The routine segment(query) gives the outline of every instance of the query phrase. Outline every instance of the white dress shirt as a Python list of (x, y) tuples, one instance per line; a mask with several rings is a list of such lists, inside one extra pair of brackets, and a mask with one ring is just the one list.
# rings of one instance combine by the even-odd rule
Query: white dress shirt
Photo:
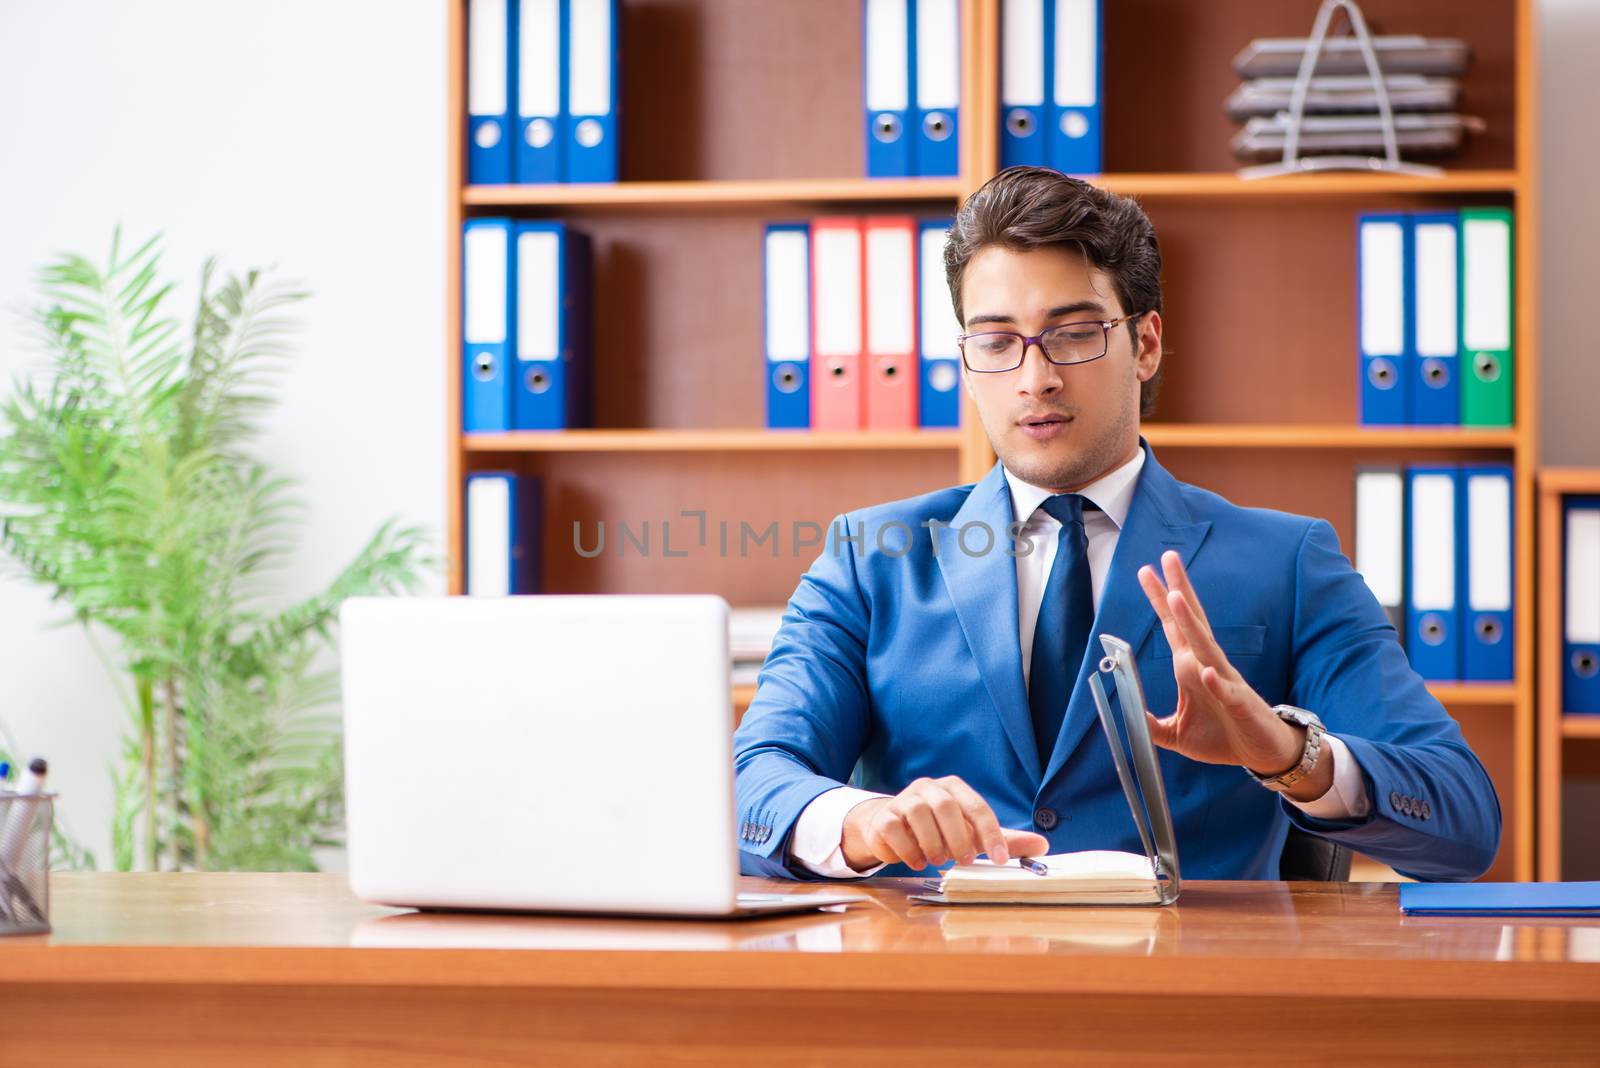
[[(1018, 598), (1018, 630), (1024, 680), (1029, 676), (1034, 630), (1059, 538), (1060, 523), (1038, 506), (1054, 492), (1024, 482), (1005, 470), (1015, 518), (1028, 517), (1020, 535), (1032, 543), (1032, 551), (1015, 557)], [(883, 864), (858, 873), (846, 863), (842, 849), (842, 832), (846, 814), (860, 802), (887, 795), (843, 786), (820, 794), (799, 814), (789, 854), (814, 874), (836, 878), (861, 878), (875, 873)], [(1078, 491), (1100, 509), (1083, 511), (1094, 603), (1098, 611), (1109, 567), (1145, 461), (1142, 447), (1131, 460)], [(1360, 818), (1370, 810), (1359, 765), (1341, 740), (1331, 734), (1326, 737), (1324, 759), (1333, 760), (1334, 777), (1331, 788), (1319, 798), (1304, 802), (1287, 799), (1313, 817), (1328, 819)]]

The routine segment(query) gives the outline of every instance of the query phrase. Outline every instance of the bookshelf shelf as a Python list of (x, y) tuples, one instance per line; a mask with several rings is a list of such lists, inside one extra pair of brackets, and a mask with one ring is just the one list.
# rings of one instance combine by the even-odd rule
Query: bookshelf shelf
[(776, 431), (755, 428), (691, 430), (665, 429), (587, 429), (553, 432), (530, 432), (463, 435), (463, 443), (468, 452), (767, 452), (956, 450), (960, 443), (959, 432), (934, 430), (899, 432), (842, 432)]
[(1392, 175), (1338, 174), (1330, 173), (1294, 175), (1275, 179), (1245, 180), (1232, 173), (1110, 173), (1092, 179), (1095, 183), (1118, 193), (1143, 198), (1253, 200), (1273, 200), (1303, 198), (1356, 200), (1389, 195), (1479, 195), (1516, 194), (1520, 184), (1515, 170), (1484, 170), (1480, 171), (1449, 171), (1437, 178)]
[(1510, 429), (1441, 428), (1373, 428), (1335, 424), (1317, 425), (1282, 424), (1166, 424), (1154, 422), (1143, 425), (1143, 432), (1153, 447), (1239, 449), (1265, 448), (1334, 449), (1511, 449), (1517, 444), (1517, 431)]
[[(952, 203), (962, 198), (966, 187), (957, 179), (863, 179), (817, 178), (689, 181), (643, 181), (608, 184), (512, 185), (470, 185), (462, 188), (462, 204), (471, 207), (525, 207), (560, 208), (573, 211), (627, 209), (710, 209), (733, 206), (772, 206), (906, 202)], [(1308, 174), (1273, 180), (1245, 180), (1232, 173), (1108, 173), (1092, 177), (1091, 181), (1121, 194), (1153, 199), (1259, 200), (1310, 199), (1345, 199), (1397, 195), (1515, 195), (1519, 183), (1514, 170), (1452, 171), (1434, 179), (1395, 175)]]
[(1448, 708), (1479, 706), (1490, 706), (1513, 705), (1517, 700), (1519, 689), (1515, 684), (1487, 683), (1434, 683), (1429, 685), (1429, 692)]
[(858, 179), (820, 178), (787, 180), (667, 181), (620, 182), (612, 184), (524, 185), (466, 186), (462, 191), (462, 204), (474, 207), (548, 207), (574, 210), (653, 209), (689, 208), (708, 209), (734, 206), (777, 207), (792, 205), (863, 204), (886, 202), (929, 202), (949, 208), (963, 195), (964, 185), (957, 179)]
[[(550, 432), (476, 433), (462, 435), (464, 449), (471, 453), (543, 452), (758, 452), (954, 450), (961, 446), (960, 430), (853, 432), (774, 431), (763, 429), (584, 429)], [(1374, 429), (1336, 425), (1240, 424), (1192, 425), (1150, 423), (1142, 429), (1152, 445), (1160, 448), (1217, 449), (1293, 448), (1298, 449), (1358, 450), (1511, 449), (1517, 444), (1514, 429)]]
[(1563, 716), (1561, 722), (1561, 733), (1564, 738), (1600, 739), (1600, 716), (1588, 715), (1575, 715), (1569, 714)]

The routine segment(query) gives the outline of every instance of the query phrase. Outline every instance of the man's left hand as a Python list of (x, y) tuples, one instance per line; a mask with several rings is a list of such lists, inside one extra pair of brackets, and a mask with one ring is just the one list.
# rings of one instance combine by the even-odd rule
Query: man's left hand
[(1263, 775), (1280, 775), (1298, 765), (1304, 748), (1305, 730), (1282, 721), (1234, 668), (1217, 643), (1208, 620), (1177, 552), (1167, 551), (1160, 559), (1166, 582), (1151, 565), (1139, 569), (1138, 579), (1160, 621), (1173, 655), (1173, 670), (1179, 696), (1176, 711), (1164, 718), (1148, 717), (1152, 738), (1157, 745), (1202, 762), (1239, 765)]

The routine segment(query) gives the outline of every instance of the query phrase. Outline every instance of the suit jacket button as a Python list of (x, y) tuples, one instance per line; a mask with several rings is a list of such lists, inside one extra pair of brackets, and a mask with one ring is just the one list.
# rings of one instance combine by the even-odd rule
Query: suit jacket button
[(1424, 820), (1431, 819), (1431, 807), (1427, 802), (1423, 802), (1421, 808), (1421, 815)]
[(1402, 811), (1400, 795), (1395, 791), (1390, 791), (1389, 800), (1391, 807)]
[(1058, 817), (1054, 810), (1046, 807), (1041, 807), (1034, 812), (1034, 822), (1040, 829), (1048, 832), (1057, 825)]

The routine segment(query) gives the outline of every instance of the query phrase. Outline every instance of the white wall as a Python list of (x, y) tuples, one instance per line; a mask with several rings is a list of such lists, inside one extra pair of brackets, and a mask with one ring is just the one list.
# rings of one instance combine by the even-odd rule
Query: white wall
[[(187, 283), (172, 309), (187, 324), (201, 260), (216, 252), (234, 269), (273, 265), (315, 293), (297, 312), (305, 326), (294, 367), (260, 450), (277, 472), (299, 479), (308, 507), (299, 556), (283, 577), (284, 596), (306, 596), (328, 581), (387, 516), (429, 525), (442, 535), (444, 523), (444, 0), (2, 0), (0, 6), (0, 382), (41, 359), (17, 313), (28, 306), (34, 270), (62, 249), (103, 257), (114, 223), (134, 238), (165, 232), (168, 273)], [(26, 751), (51, 756), (63, 816), (106, 865), (109, 861), (110, 767), (127, 721), (107, 677), (78, 629), (43, 629), (64, 615), (34, 586), (0, 580), (0, 717)]]
[(1595, 198), (1595, 175), (1600, 172), (1600, 127), (1595, 118), (1600, 101), (1594, 61), (1600, 56), (1600, 4), (1593, 0), (1538, 0), (1541, 59), (1539, 90), (1541, 96), (1540, 175), (1542, 222), (1540, 235), (1540, 464), (1600, 467), (1600, 434), (1596, 433), (1592, 399), (1600, 395), (1600, 340), (1593, 319), (1596, 250), (1600, 248), (1600, 205)]

